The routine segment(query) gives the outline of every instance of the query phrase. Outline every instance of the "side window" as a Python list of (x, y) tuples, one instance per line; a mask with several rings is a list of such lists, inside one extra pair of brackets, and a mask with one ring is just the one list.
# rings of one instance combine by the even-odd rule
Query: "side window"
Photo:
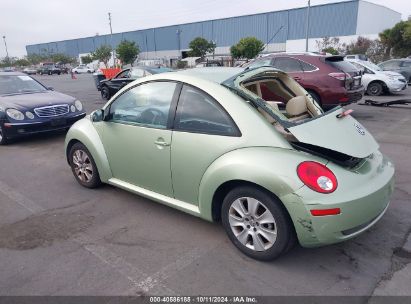
[(275, 59), (274, 63), (274, 67), (281, 70), (285, 72), (301, 72), (303, 71), (299, 60), (292, 58), (283, 57), (279, 57)]
[(129, 72), (129, 70), (125, 70), (123, 71), (114, 78), (120, 78), (118, 79), (123, 78), (128, 78)]
[(402, 66), (405, 67), (411, 67), (411, 61), (403, 61)]
[(163, 129), (167, 128), (167, 123), (171, 104), (173, 99), (174, 92), (176, 87), (176, 83), (168, 82), (152, 82), (150, 83), (142, 84), (127, 91), (121, 95), (111, 104), (108, 118), (107, 120), (111, 122), (133, 124)]
[(399, 67), (399, 61), (391, 60), (393, 61), (389, 61), (385, 63), (382, 65), (384, 69), (390, 69)]
[(303, 71), (307, 72), (314, 71), (318, 69), (317, 67), (311, 64), (307, 63), (303, 61), (300, 61), (301, 66), (303, 70)]
[(268, 59), (263, 59), (257, 60), (251, 63), (248, 67), (250, 68), (254, 68), (264, 66), (271, 66), (272, 60), (271, 58), (266, 58)]
[(201, 91), (190, 86), (184, 85), (181, 92), (176, 115), (174, 126), (176, 130), (199, 133), (230, 136), (237, 136), (237, 129), (229, 116), (217, 102), (209, 96)]

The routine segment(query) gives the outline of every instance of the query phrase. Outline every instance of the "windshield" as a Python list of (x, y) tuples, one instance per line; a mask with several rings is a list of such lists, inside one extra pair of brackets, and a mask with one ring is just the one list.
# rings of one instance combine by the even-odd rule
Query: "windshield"
[(23, 75), (19, 76), (11, 75), (5, 76), (0, 76), (0, 95), (20, 94), (38, 92), (42, 92), (47, 91), (46, 88), (29, 76)]
[(382, 69), (378, 66), (370, 62), (366, 61), (362, 62), (360, 64), (372, 70), (377, 71), (382, 71)]
[(159, 67), (160, 68), (155, 68), (147, 69), (151, 74), (155, 74), (167, 72), (172, 72), (173, 70), (169, 68)]

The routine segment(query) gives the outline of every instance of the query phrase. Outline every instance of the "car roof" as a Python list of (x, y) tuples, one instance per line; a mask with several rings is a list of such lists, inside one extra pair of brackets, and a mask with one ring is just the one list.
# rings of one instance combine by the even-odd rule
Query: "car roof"
[(201, 68), (197, 68), (182, 70), (175, 73), (199, 78), (217, 83), (221, 83), (230, 78), (244, 71), (244, 68), (230, 67), (203, 67)]
[(27, 75), (25, 73), (17, 72), (0, 72), (0, 76), (23, 76)]

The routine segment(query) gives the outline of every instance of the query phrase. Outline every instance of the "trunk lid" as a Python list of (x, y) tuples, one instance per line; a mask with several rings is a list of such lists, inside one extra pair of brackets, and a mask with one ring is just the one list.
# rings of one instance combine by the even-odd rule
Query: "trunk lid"
[(357, 158), (363, 158), (367, 157), (378, 150), (379, 146), (371, 134), (355, 119), (350, 115), (339, 118), (337, 117), (345, 111), (342, 107), (326, 113), (321, 116), (312, 119), (304, 123), (287, 128), (298, 141), (308, 144), (321, 147), (348, 155)]
[(356, 158), (363, 158), (367, 157), (378, 150), (379, 146), (371, 134), (355, 119), (350, 115), (342, 115), (345, 110), (339, 107), (315, 117), (298, 122), (289, 121), (280, 111), (267, 107), (265, 101), (243, 87), (242, 83), (258, 79), (278, 76), (285, 77), (290, 77), (285, 73), (270, 67), (261, 67), (253, 69), (247, 69), (221, 83), (224, 86), (234, 91), (243, 98), (252, 102), (255, 106), (263, 109), (296, 138), (299, 142), (313, 146), (315, 146), (334, 151)]

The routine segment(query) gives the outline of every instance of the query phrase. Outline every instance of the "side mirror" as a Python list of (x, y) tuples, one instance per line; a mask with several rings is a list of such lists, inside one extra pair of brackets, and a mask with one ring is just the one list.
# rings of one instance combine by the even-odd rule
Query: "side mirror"
[(47, 90), (54, 91), (54, 88), (52, 87), (47, 87)]
[(98, 122), (103, 121), (104, 117), (104, 111), (102, 109), (98, 109), (91, 113), (91, 120), (94, 122)]

